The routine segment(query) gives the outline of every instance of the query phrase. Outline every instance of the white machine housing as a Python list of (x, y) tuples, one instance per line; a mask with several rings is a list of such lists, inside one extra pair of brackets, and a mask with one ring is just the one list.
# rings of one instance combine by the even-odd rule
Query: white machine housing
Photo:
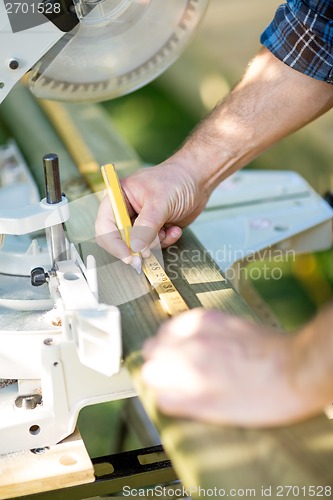
[[(0, 314), (2, 318), (0, 339), (0, 454), (23, 450), (40, 448), (54, 444), (71, 434), (74, 430), (79, 412), (84, 406), (129, 397), (136, 394), (127, 371), (122, 365), (121, 323), (118, 307), (99, 303), (95, 262), (91, 255), (85, 267), (74, 246), (68, 244), (68, 259), (57, 262), (56, 269), (51, 269), (51, 262), (47, 246), (43, 246), (43, 238), (37, 242), (35, 232), (51, 225), (66, 221), (69, 216), (67, 200), (53, 206), (44, 202), (35, 202), (36, 193), (31, 177), (23, 160), (13, 143), (0, 151), (0, 233), (17, 232), (15, 236), (5, 235), (3, 247), (0, 251), (0, 262), (5, 263), (0, 270), (0, 287), (3, 292), (8, 291), (10, 297), (0, 297)], [(45, 266), (48, 273), (45, 284), (38, 288), (37, 298), (32, 296), (29, 272), (37, 264)], [(17, 207), (8, 207), (8, 199), (15, 205), (18, 198), (15, 194), (16, 188), (23, 203)], [(5, 210), (1, 201), (1, 193), (7, 201)], [(30, 208), (24, 205), (26, 198), (31, 200)], [(11, 260), (15, 261), (10, 269), (5, 264)], [(1, 381), (7, 385), (2, 388)]]
[(292, 171), (275, 170), (267, 171), (246, 169), (232, 175), (215, 189), (204, 211), (191, 226), (191, 229), (222, 270), (234, 287), (238, 288), (241, 274), (241, 268), (257, 259), (268, 258), (278, 252), (282, 254), (301, 253), (323, 250), (330, 248), (332, 244), (332, 227), (333, 209), (305, 180), (302, 176)]

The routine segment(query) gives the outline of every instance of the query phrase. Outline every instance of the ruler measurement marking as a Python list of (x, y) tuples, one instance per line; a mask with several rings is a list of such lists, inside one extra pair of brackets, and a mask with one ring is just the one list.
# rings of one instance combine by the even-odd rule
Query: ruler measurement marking
[(143, 260), (143, 271), (147, 279), (158, 295), (164, 310), (170, 315), (172, 316), (188, 310), (189, 308), (185, 301), (168, 276), (161, 265), (157, 260), (155, 256), (151, 255), (149, 257)]

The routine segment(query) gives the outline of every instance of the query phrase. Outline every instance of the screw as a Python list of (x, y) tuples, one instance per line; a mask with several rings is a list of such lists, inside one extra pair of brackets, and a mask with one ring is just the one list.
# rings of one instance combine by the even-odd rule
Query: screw
[(50, 448), (48, 447), (41, 447), (39, 448), (31, 449), (30, 451), (35, 454), (43, 454)]
[(18, 69), (19, 65), (19, 63), (15, 58), (14, 60), (13, 58), (9, 60), (8, 65), (10, 69), (14, 70)]

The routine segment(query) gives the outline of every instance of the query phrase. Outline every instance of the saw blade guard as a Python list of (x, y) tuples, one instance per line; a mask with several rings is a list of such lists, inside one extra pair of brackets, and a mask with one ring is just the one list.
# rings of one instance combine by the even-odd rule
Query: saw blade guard
[(188, 44), (207, 7), (209, 0), (136, 0), (76, 0), (75, 9), (80, 21), (74, 29), (62, 37), (34, 67), (30, 73), (29, 84), (32, 91), (37, 97), (65, 101), (98, 102), (118, 97), (140, 88), (158, 76), (176, 60)]

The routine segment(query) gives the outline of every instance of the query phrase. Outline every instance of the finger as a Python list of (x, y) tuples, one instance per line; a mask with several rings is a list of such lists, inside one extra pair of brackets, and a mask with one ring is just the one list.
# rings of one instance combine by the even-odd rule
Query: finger
[[(214, 421), (214, 418), (218, 420), (222, 418), (216, 410), (216, 404), (214, 394), (212, 398), (208, 387), (196, 370), (191, 369), (186, 363), (186, 359), (173, 361), (166, 360), (162, 359), (149, 361), (144, 364), (142, 370), (142, 378), (144, 383), (154, 391), (158, 408), (164, 413), (170, 415)], [(206, 402), (209, 409), (205, 412)]]
[[(142, 256), (143, 260), (144, 259), (148, 258), (151, 254), (151, 250), (153, 249), (156, 251), (160, 251), (162, 247), (161, 246), (161, 239), (165, 238), (165, 232), (164, 230), (160, 230), (153, 240), (149, 245), (140, 252)], [(135, 231), (134, 235), (139, 233), (138, 228), (135, 228)], [(140, 229), (140, 237), (142, 233)], [(132, 230), (133, 232), (133, 227)]]
[(167, 218), (168, 215), (163, 207), (158, 207), (158, 203), (153, 205), (149, 203), (145, 205), (135, 221), (131, 233), (131, 249), (136, 252), (141, 252), (152, 244), (156, 238), (158, 242), (158, 235)]
[(191, 409), (190, 403), (192, 402), (186, 393), (181, 393), (167, 390), (163, 390), (158, 392), (156, 399), (157, 406), (161, 412), (167, 415), (182, 417), (193, 417), (198, 418), (198, 410), (200, 410), (201, 405), (196, 404), (195, 412), (193, 413)]
[(181, 340), (192, 337), (205, 330), (207, 316), (212, 312), (210, 311), (206, 311), (202, 308), (196, 308), (182, 313), (163, 323), (159, 329), (155, 338), (160, 342), (174, 342), (178, 340)]
[(177, 392), (179, 391), (160, 390), (156, 396), (156, 402), (159, 410), (166, 415), (177, 417), (194, 419), (198, 421), (204, 421), (215, 424), (224, 425), (232, 423), (238, 423), (235, 418), (226, 418), (223, 406), (212, 400), (204, 394), (194, 395), (189, 396), (185, 391)]
[(142, 348), (142, 354), (143, 356), (146, 360), (153, 356), (154, 353), (157, 347), (161, 344), (157, 338), (155, 337), (156, 338), (151, 338), (145, 341)]
[(182, 235), (182, 229), (177, 226), (173, 226), (168, 228), (165, 230), (165, 236), (161, 242), (161, 248), (165, 248), (176, 243)]
[(132, 255), (128, 247), (125, 242), (121, 238), (120, 233), (116, 230), (111, 233), (102, 234), (95, 237), (95, 239), (99, 246), (105, 249), (109, 253), (115, 257), (123, 261), (124, 263), (129, 264), (132, 259)]
[(158, 235), (160, 243), (161, 242), (165, 239), (166, 235), (166, 231), (162, 228), (159, 232)]
[(182, 343), (190, 338), (192, 338), (203, 329), (201, 319), (203, 310), (199, 308), (181, 314), (176, 317), (166, 321), (162, 324), (154, 338), (151, 338), (145, 341), (142, 348), (142, 353), (145, 359), (156, 358), (160, 355), (165, 356), (167, 351), (171, 349), (179, 349)]
[(198, 382), (200, 385), (200, 379), (197, 372), (194, 367), (187, 363), (186, 357), (180, 356), (177, 357), (177, 351), (170, 350), (167, 356), (161, 356), (157, 359), (148, 361), (143, 365), (141, 373), (142, 379), (147, 385), (159, 391), (166, 391), (191, 394), (198, 390)]
[(131, 253), (125, 242), (123, 241), (116, 225), (112, 218), (113, 215), (107, 198), (105, 196), (100, 205), (95, 225), (95, 238), (97, 243), (108, 252), (127, 263), (131, 262)]

